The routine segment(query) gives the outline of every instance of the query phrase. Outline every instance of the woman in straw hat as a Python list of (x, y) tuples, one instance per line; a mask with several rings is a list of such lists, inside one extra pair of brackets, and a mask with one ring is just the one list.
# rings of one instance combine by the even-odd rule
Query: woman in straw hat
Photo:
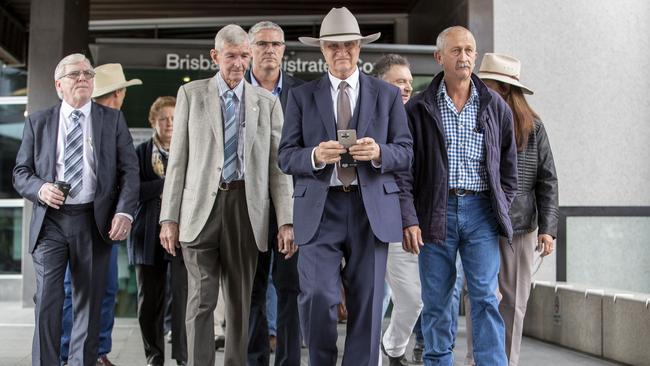
[[(499, 308), (506, 327), (506, 351), (510, 366), (518, 365), (524, 318), (532, 280), (534, 250), (540, 251), (543, 258), (552, 252), (557, 231), (558, 215), (558, 192), (557, 177), (552, 152), (544, 126), (538, 115), (527, 102), (524, 94), (532, 95), (533, 91), (522, 84), (519, 80), (521, 64), (516, 58), (506, 55), (491, 53), (486, 53), (483, 58), (478, 75), (488, 87), (498, 92), (510, 107), (513, 113), (515, 135), (518, 153), (518, 192), (512, 204), (509, 214), (512, 222), (514, 233), (511, 250), (503, 237), (500, 241), (501, 249), (501, 266), (499, 276), (499, 288), (502, 298)], [(471, 337), (468, 337), (468, 357), (471, 365)]]

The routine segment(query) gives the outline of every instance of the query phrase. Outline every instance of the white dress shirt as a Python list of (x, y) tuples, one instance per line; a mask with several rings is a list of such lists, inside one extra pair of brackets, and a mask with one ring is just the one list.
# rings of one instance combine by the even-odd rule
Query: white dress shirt
[[(64, 204), (82, 204), (94, 201), (96, 186), (96, 169), (93, 145), (91, 107), (90, 101), (78, 109), (83, 113), (83, 117), (78, 121), (81, 125), (83, 133), (83, 185), (81, 191), (74, 197), (68, 196)], [(74, 108), (64, 101), (62, 101), (59, 116), (59, 122), (56, 153), (56, 180), (65, 181), (65, 167), (64, 163), (65, 151), (65, 142), (68, 131), (72, 131), (73, 123), (70, 117), (75, 108)]]

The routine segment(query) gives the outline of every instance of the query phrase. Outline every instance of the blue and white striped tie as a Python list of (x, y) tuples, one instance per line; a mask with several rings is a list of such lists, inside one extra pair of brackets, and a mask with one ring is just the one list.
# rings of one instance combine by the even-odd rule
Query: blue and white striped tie
[(233, 180), (237, 177), (237, 158), (238, 136), (238, 127), (236, 121), (235, 95), (233, 91), (229, 90), (225, 94), (225, 110), (224, 141), (224, 156), (223, 179), (225, 182), (229, 182)]
[(83, 186), (83, 133), (80, 121), (84, 116), (80, 110), (74, 110), (69, 117), (72, 123), (72, 128), (66, 136), (64, 151), (64, 173), (65, 181), (71, 185), (69, 195), (74, 198), (81, 190)]

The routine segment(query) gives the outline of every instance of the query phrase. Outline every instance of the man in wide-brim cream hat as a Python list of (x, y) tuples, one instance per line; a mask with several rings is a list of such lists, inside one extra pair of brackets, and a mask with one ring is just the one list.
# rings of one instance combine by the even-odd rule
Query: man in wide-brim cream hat
[[(299, 37), (301, 43), (320, 47), (329, 70), (321, 77), (292, 89), (287, 105), (278, 156), (279, 167), (294, 178), (294, 240), (299, 246), (298, 269), (301, 292), (298, 299), (303, 335), (309, 351), (309, 364), (313, 366), (330, 366), (337, 363), (337, 306), (341, 301), (341, 285), (345, 282), (345, 296), (349, 318), (342, 366), (377, 365), (379, 358), (382, 306), (388, 243), (402, 240), (400, 205), (395, 172), (409, 169), (412, 158), (412, 142), (399, 89), (381, 80), (361, 73), (357, 65), (362, 45), (379, 39), (379, 33), (363, 37), (355, 18), (347, 8), (334, 8), (323, 18), (319, 38)], [(347, 264), (341, 273), (340, 266), (343, 258)]]
[(92, 97), (96, 102), (117, 109), (121, 109), (126, 92), (126, 87), (137, 85), (141, 85), (142, 81), (139, 79), (126, 80), (123, 70), (122, 65), (118, 63), (109, 63), (95, 67), (94, 90)]

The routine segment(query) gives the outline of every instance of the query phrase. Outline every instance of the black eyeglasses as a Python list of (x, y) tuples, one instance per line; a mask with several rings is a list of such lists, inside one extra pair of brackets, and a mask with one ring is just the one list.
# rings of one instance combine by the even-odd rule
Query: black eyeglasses
[(58, 79), (61, 79), (65, 77), (70, 78), (68, 79), (78, 80), (83, 73), (84, 78), (86, 79), (90, 79), (94, 78), (95, 74), (96, 73), (92, 70), (79, 70), (77, 71), (73, 71), (68, 73), (64, 75), (60, 78)]
[(275, 41), (270, 42), (266, 41), (258, 41), (254, 43), (256, 44), (255, 45), (261, 48), (265, 48), (269, 46), (270, 46), (273, 48), (278, 48), (282, 46), (284, 46), (285, 42)]

